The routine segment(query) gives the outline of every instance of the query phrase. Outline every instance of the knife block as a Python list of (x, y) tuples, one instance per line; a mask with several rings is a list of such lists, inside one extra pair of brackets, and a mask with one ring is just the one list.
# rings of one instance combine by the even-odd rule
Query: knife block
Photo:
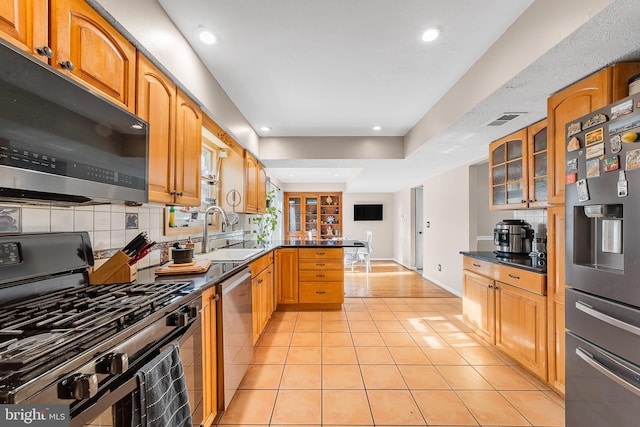
[(89, 280), (91, 285), (100, 284), (106, 284), (129, 283), (134, 281), (137, 276), (137, 264), (129, 265), (131, 258), (122, 251), (118, 251), (102, 265), (89, 274)]

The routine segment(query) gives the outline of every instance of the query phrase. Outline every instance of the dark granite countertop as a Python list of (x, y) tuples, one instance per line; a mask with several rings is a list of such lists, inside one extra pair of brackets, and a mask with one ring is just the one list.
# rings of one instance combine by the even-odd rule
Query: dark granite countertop
[(495, 252), (460, 251), (460, 254), (474, 258), (486, 261), (505, 265), (530, 271), (541, 274), (546, 274), (547, 270), (546, 263), (547, 259), (542, 259), (535, 255), (511, 257), (498, 256)]
[[(365, 242), (354, 240), (322, 240), (314, 241), (292, 240), (272, 241), (264, 250), (240, 262), (212, 262), (211, 266), (206, 273), (192, 274), (169, 275), (155, 276), (155, 269), (160, 266), (153, 267), (138, 271), (136, 282), (141, 283), (193, 281), (193, 290), (202, 290), (218, 283), (224, 280), (239, 271), (250, 262), (278, 248), (284, 247), (301, 248), (319, 248), (334, 247), (338, 248), (349, 247), (365, 247)], [(246, 241), (229, 247), (232, 248), (256, 248), (260, 247), (257, 241)]]

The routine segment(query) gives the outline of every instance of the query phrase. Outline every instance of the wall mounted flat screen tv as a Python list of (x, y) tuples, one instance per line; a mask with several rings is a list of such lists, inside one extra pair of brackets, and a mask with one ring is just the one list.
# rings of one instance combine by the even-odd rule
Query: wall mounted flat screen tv
[(354, 221), (383, 221), (383, 204), (354, 204)]

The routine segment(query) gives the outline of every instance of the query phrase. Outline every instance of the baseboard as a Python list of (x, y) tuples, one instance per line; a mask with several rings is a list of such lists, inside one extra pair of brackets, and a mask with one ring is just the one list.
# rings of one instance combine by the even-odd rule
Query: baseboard
[[(444, 284), (437, 280), (422, 273), (422, 277), (449, 292), (458, 297), (462, 297), (461, 291), (452, 288)], [(413, 271), (416, 271), (415, 266), (408, 266), (394, 258), (393, 261), (402, 266)]]
[(461, 298), (462, 296), (462, 292), (458, 290), (452, 288), (446, 285), (435, 279), (424, 274), (423, 273), (422, 277), (427, 280), (446, 290), (451, 293)]

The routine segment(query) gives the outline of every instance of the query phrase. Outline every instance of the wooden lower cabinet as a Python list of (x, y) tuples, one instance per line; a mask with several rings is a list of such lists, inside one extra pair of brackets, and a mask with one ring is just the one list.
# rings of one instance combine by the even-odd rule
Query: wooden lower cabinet
[(276, 294), (277, 308), (282, 310), (291, 309), (300, 309), (320, 307), (325, 308), (339, 308), (344, 301), (344, 271), (343, 248), (281, 248), (276, 251)]
[(202, 305), (201, 312), (202, 332), (203, 392), (203, 419), (200, 425), (207, 427), (212, 425), (217, 414), (217, 363), (216, 300), (216, 287), (214, 286), (202, 292)]
[(500, 282), (495, 282), (494, 289), (496, 295), (495, 308), (495, 346), (516, 360), (540, 378), (547, 380), (547, 353), (546, 330), (546, 297)]
[(479, 335), (492, 344), (495, 344), (495, 297), (493, 289), (494, 284), (493, 280), (465, 270), (463, 272), (463, 320), (474, 328)]
[(276, 278), (276, 301), (278, 306), (298, 304), (298, 248), (280, 248), (275, 250)]
[(561, 394), (565, 394), (565, 294), (564, 257), (565, 235), (565, 206), (555, 206), (548, 209), (548, 234), (549, 238), (547, 275), (548, 281), (547, 301), (548, 317), (548, 380), (552, 387)]
[(253, 335), (253, 344), (255, 345), (265, 328), (274, 310), (274, 268), (273, 259), (274, 261), (273, 251), (256, 260), (251, 263), (252, 277), (252, 313)]
[(547, 380), (547, 309), (546, 284), (544, 275), (512, 267), (493, 264), (492, 268), (487, 268), (487, 262), (465, 257), (463, 275), (463, 320), (479, 335), (518, 362), (523, 366), (542, 379)]
[(301, 248), (299, 251), (299, 273), (298, 277), (299, 285), (299, 304), (342, 304), (344, 301), (344, 275), (343, 248)]

